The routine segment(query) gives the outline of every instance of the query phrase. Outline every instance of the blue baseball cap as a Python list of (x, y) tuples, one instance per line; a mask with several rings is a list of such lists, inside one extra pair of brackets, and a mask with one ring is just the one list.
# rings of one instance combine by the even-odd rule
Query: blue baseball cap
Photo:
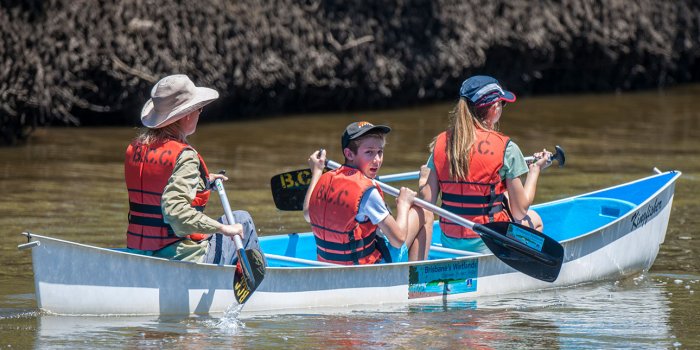
[(500, 85), (497, 80), (489, 76), (476, 75), (469, 78), (464, 81), (460, 89), (460, 97), (468, 99), (478, 107), (489, 105), (499, 101), (505, 101), (510, 103), (515, 101), (516, 97), (512, 92), (504, 90)]

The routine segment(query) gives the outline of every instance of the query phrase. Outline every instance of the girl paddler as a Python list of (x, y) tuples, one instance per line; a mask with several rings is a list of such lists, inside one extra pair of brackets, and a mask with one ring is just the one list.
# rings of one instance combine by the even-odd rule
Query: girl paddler
[[(505, 104), (516, 101), (516, 95), (502, 88), (496, 79), (488, 76), (473, 76), (464, 81), (460, 90), (460, 99), (451, 113), (447, 130), (438, 135), (431, 144), (431, 155), (428, 161), (429, 174), (427, 185), (422, 188), (421, 195), (432, 203), (436, 202), (438, 194), (441, 194), (442, 208), (477, 223), (485, 223), (495, 221), (515, 221), (541, 231), (543, 226), (540, 216), (530, 208), (535, 196), (537, 180), (541, 170), (549, 166), (551, 154), (545, 150), (535, 154), (537, 161), (528, 166), (518, 146), (507, 136), (498, 131), (498, 124)], [(479, 252), (489, 252), (487, 248), (476, 232), (440, 217), (441, 241), (444, 247)], [(524, 184), (520, 177), (526, 174)]]

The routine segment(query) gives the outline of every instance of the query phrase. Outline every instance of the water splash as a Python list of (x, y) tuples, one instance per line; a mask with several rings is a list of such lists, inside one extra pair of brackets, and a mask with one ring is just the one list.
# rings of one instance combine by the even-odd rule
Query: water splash
[(205, 322), (206, 326), (219, 329), (229, 334), (237, 334), (241, 329), (245, 328), (245, 323), (239, 320), (239, 316), (242, 310), (244, 305), (236, 304), (232, 304), (225, 310), (224, 314), (221, 319), (217, 320), (213, 320)]

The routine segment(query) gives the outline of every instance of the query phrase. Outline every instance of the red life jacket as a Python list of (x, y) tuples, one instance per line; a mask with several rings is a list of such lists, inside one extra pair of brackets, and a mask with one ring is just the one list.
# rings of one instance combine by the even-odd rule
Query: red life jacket
[[(440, 186), (442, 203), (441, 207), (475, 223), (484, 223), (498, 221), (510, 221), (504, 202), (504, 194), (506, 190), (505, 179), (501, 179), (498, 171), (502, 168), (506, 147), (509, 141), (509, 137), (494, 131), (484, 130), (476, 128), (476, 138), (470, 151), (469, 172), (466, 180), (453, 180), (450, 176), (450, 164), (447, 158), (446, 148), (447, 144), (447, 132), (439, 134), (434, 148), (433, 158)], [(439, 225), (446, 236), (454, 238), (475, 238), (480, 236), (471, 230), (441, 217)]]
[[(133, 249), (152, 251), (158, 250), (168, 245), (183, 239), (175, 234), (171, 226), (164, 222), (161, 206), (161, 198), (165, 187), (172, 173), (176, 162), (181, 152), (186, 149), (193, 149), (189, 145), (173, 140), (169, 140), (164, 142), (148, 145), (139, 144), (134, 142), (128, 146), (125, 159), (125, 177), (129, 200), (129, 224), (127, 232), (127, 247)], [(196, 196), (191, 204), (196, 210), (203, 211), (210, 195), (210, 189), (196, 192)], [(200, 165), (200, 173), (206, 184), (209, 172), (202, 158), (198, 154)], [(194, 240), (201, 240), (208, 235), (196, 233), (187, 237)]]
[[(312, 193), (309, 205), (309, 213), (313, 232), (316, 240), (318, 261), (330, 262), (345, 265), (352, 265), (373, 264), (382, 259), (382, 255), (377, 246), (376, 226), (369, 220), (360, 223), (356, 219), (363, 194), (367, 191), (375, 187), (374, 183), (359, 170), (348, 166), (341, 166), (340, 168), (327, 172), (321, 176)], [(377, 188), (383, 197), (381, 190)]]

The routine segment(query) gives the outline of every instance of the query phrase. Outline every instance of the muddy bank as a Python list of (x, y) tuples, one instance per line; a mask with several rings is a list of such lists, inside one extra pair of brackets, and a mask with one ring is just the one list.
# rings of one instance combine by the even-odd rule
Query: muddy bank
[(74, 1), (2, 0), (0, 10), (0, 143), (11, 144), (23, 141), (34, 127), (51, 123), (138, 125), (138, 112), (155, 80), (175, 72), (189, 74), (197, 84), (216, 87), (223, 98), (213, 106), (210, 119), (229, 119), (276, 113), (392, 107), (455, 98), (460, 81), (469, 74), (484, 73), (495, 76), (518, 94), (642, 89), (700, 80), (700, 3), (692, 0), (665, 2), (642, 0), (634, 2), (581, 0), (556, 2), (462, 1), (304, 1), (280, 0), (269, 2), (211, 0), (178, 4), (136, 0), (107, 3), (82, 0)]

